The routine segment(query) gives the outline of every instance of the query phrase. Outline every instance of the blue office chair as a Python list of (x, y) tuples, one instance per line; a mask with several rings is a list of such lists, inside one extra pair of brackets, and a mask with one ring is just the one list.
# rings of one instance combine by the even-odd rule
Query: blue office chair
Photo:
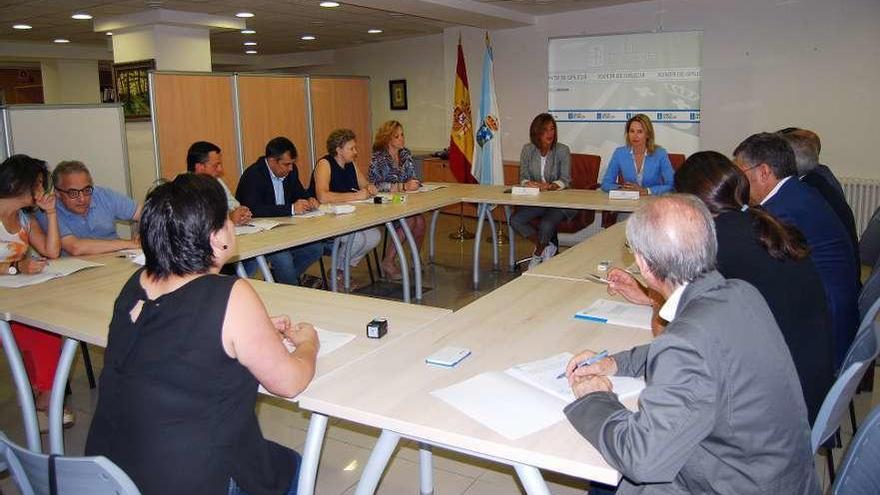
[(860, 431), (853, 439), (841, 464), (839, 474), (832, 487), (832, 495), (874, 495), (880, 493), (880, 439), (880, 407), (875, 407), (866, 419)]
[[(858, 361), (846, 368), (837, 378), (825, 398), (814, 422), (811, 434), (811, 442), (812, 452), (816, 453), (820, 447), (837, 431), (860, 382), (868, 367), (869, 362)], [(834, 479), (833, 457), (829, 448), (827, 457), (830, 478)]]
[(4, 468), (9, 469), (22, 495), (44, 495), (60, 493), (67, 495), (139, 495), (140, 492), (132, 481), (119, 467), (103, 456), (85, 457), (51, 456), (30, 451), (19, 446), (9, 440), (4, 434), (0, 431), (0, 460), (5, 462)]
[(877, 208), (868, 223), (860, 238), (859, 247), (861, 263), (865, 265), (874, 266), (880, 259), (880, 208)]
[[(848, 366), (857, 361), (865, 361), (872, 362), (877, 357), (880, 350), (880, 323), (877, 322), (877, 317), (880, 312), (880, 298), (875, 298), (870, 307), (863, 315), (858, 331), (841, 367), (841, 370), (846, 369)], [(853, 434), (857, 429), (857, 424), (854, 406), (851, 400), (849, 407), (850, 418)], [(872, 363), (869, 367), (869, 369), (873, 367)]]
[(862, 288), (859, 295), (858, 302), (860, 317), (863, 321), (867, 314), (873, 309), (875, 316), (878, 309), (876, 303), (880, 298), (880, 270), (874, 269), (866, 282)]

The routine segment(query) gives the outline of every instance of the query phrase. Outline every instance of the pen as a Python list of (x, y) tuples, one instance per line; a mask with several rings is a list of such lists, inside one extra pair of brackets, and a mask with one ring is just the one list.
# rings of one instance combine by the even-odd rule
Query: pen
[[(579, 368), (597, 363), (608, 356), (608, 350), (603, 350), (597, 354), (578, 363), (575, 367), (573, 371)], [(557, 376), (557, 380), (565, 377), (566, 373), (564, 372)]]

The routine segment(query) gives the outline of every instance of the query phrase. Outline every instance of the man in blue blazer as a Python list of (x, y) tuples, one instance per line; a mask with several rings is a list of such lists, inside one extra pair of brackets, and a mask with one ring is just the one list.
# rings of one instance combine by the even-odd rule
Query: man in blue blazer
[(816, 190), (798, 180), (794, 152), (784, 138), (774, 133), (759, 133), (749, 137), (734, 150), (734, 161), (750, 181), (750, 196), (752, 204), (759, 204), (783, 222), (797, 227), (804, 236), (811, 251), (811, 257), (822, 279), (833, 322), (835, 366), (840, 366), (849, 348), (859, 324), (857, 262), (847, 231), (828, 204)]
[[(293, 143), (285, 137), (276, 137), (267, 143), (264, 155), (246, 169), (240, 178), (236, 191), (236, 199), (243, 205), (249, 208), (254, 217), (296, 216), (318, 208), (319, 203), (302, 185), (298, 177), (295, 163), (297, 151)], [(300, 277), (310, 265), (319, 260), (323, 253), (323, 243), (316, 242), (266, 255), (272, 267), (273, 276), (277, 282), (298, 285)]]

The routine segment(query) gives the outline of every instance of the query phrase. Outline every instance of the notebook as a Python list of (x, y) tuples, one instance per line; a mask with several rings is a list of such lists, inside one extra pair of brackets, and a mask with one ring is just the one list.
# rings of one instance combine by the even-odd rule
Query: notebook
[[(512, 441), (546, 428), (564, 419), (563, 408), (575, 399), (566, 378), (556, 379), (573, 355), (566, 352), (548, 358), (511, 367), (502, 372), (486, 372), (454, 385), (433, 391), (432, 394), (473, 419)], [(645, 382), (639, 378), (623, 377), (610, 377), (615, 392), (621, 400), (637, 395), (645, 387)]]
[(575, 318), (594, 322), (607, 323), (615, 325), (639, 328), (650, 330), (653, 313), (653, 309), (649, 306), (636, 305), (630, 303), (620, 302), (603, 299), (598, 299), (588, 308), (578, 311), (574, 316)]

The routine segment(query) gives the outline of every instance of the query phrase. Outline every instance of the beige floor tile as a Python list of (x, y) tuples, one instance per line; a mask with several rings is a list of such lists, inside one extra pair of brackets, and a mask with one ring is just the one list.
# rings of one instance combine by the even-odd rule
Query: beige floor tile
[[(418, 464), (394, 455), (376, 491), (377, 495), (394, 495), (419, 493), (419, 468)], [(455, 494), (464, 494), (475, 481), (474, 478), (461, 475), (442, 470), (433, 470), (433, 479), (434, 493), (438, 495)], [(350, 495), (354, 493), (356, 486), (352, 486), (344, 495)], [(357, 468), (359, 473), (362, 469), (362, 465)]]

